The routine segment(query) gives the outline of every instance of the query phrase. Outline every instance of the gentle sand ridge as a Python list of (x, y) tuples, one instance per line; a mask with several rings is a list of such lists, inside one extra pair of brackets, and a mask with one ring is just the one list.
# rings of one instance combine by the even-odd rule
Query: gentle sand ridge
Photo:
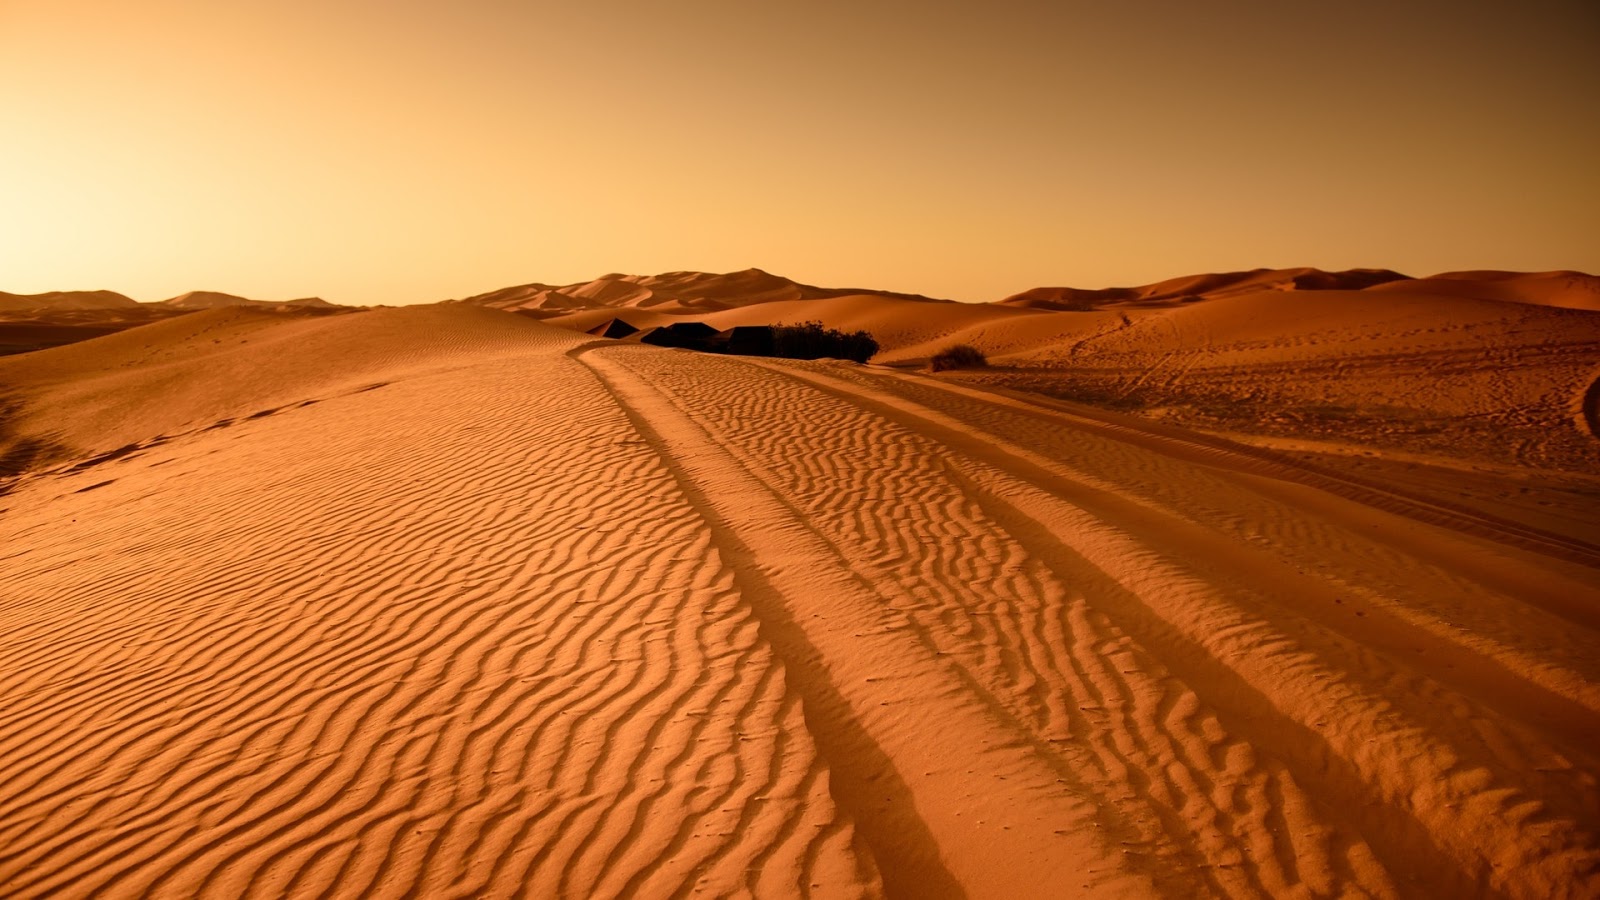
[[(1180, 427), (881, 368), (717, 357), (592, 339), (511, 314), (455, 305), (318, 317), (220, 309), (0, 362), (7, 441), (32, 440), (32, 467), (0, 501), (0, 892), (8, 896), (724, 896), (1594, 896), (1600, 884), (1600, 545), (1307, 467), (1298, 457), (1193, 434)], [(935, 311), (900, 323), (907, 340), (962, 325), (950, 305), (903, 301)], [(890, 313), (888, 299), (791, 301), (833, 306), (840, 325)], [(1005, 310), (983, 321), (1090, 316)]]

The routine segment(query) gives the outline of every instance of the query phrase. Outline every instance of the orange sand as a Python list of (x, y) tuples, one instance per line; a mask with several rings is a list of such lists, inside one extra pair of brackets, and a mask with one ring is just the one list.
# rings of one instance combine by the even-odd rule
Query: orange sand
[[(19, 474), (0, 483), (0, 894), (11, 896), (806, 896), (991, 897), (1594, 896), (1600, 889), (1600, 559), (1593, 507), (1539, 518), (1477, 496), (1511, 478), (1566, 479), (1552, 496), (1577, 496), (1595, 475), (1583, 398), (1600, 370), (1600, 314), (1567, 304), (1392, 287), (1314, 291), (1249, 286), (1198, 301), (1114, 300), (1087, 312), (949, 304), (885, 294), (714, 296), (685, 273), (596, 286), (594, 306), (545, 320), (460, 303), (333, 315), (222, 307), (0, 362), (0, 451)], [(999, 368), (935, 378), (911, 369), (714, 356), (593, 338), (572, 329), (620, 312), (733, 324), (813, 319), (879, 334), (886, 360), (913, 363), (957, 338), (984, 346)], [(1363, 412), (1347, 435), (1314, 418), (1244, 429), (1200, 401), (1221, 397), (1254, 412), (1317, 403)], [(1526, 443), (1501, 461), (1469, 440), (1484, 417)], [(1448, 447), (1378, 428), (1436, 413)], [(1145, 401), (1108, 410), (1059, 399), (1090, 388)], [(629, 307), (639, 290), (675, 294), (670, 310)]]

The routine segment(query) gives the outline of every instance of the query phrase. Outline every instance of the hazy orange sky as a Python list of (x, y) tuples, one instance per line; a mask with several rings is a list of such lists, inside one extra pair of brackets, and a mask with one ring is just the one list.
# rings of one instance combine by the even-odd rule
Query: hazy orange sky
[(1591, 0), (1564, 2), (970, 2), (503, 2), (499, 0), (0, 0), (0, 290), (114, 289), (146, 301), (204, 288), (271, 300), (310, 295), (353, 304), (428, 302), (530, 281), (575, 282), (610, 272), (762, 268), (819, 285), (876, 287), (987, 301), (1034, 286), (1139, 284), (1186, 273), (1265, 266), (1386, 266), (1417, 275), (1464, 268), (1600, 270), (1600, 8)]

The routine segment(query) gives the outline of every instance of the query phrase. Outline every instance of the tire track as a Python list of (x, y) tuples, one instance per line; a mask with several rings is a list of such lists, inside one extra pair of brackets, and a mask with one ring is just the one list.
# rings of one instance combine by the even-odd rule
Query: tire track
[[(1368, 682), (1378, 686), (1366, 704), (1386, 717), (1400, 711), (1387, 764), (1373, 760), (1371, 748), (1348, 745), (1336, 753), (1357, 764), (1349, 772), (1391, 802), (1398, 800), (1418, 818), (1422, 830), (1400, 843), (1416, 847), (1436, 840), (1470, 876), (1458, 890), (1487, 882), (1521, 895), (1583, 893), (1596, 872), (1595, 809), (1600, 807), (1594, 779), (1593, 735), (1600, 722), (1593, 710), (1593, 681), (1576, 673), (1545, 675), (1518, 665), (1517, 655), (1490, 641), (1464, 641), (1459, 648), (1428, 646), (1426, 655), (1434, 664), (1424, 672), (1416, 669), (1418, 649), (1404, 640), (1384, 642), (1377, 638), (1405, 630), (1400, 621), (1375, 622), (1372, 630), (1351, 631), (1327, 616), (1308, 615), (1307, 603), (1286, 614), (1269, 596), (1317, 595), (1316, 584), (1293, 587), (1260, 575), (1271, 567), (1233, 555), (1232, 566), (1209, 566), (1208, 578), (1224, 577), (1240, 600), (1257, 591), (1262, 600), (1237, 605), (1239, 626), (1262, 633), (1258, 648), (1239, 647), (1226, 666), (1240, 672), (1271, 670), (1258, 662), (1266, 648), (1285, 650), (1298, 644), (1299, 666), (1334, 664), (1346, 672), (1346, 687)], [(1057, 537), (1084, 533), (1090, 523), (1042, 493), (1061, 488), (1061, 482), (1019, 463), (1014, 446), (1002, 457), (989, 452), (993, 439), (967, 448), (1032, 483), (1032, 521), (1054, 523), (1043, 532)], [(1081, 493), (1074, 498), (1101, 521), (1121, 521), (1144, 541), (1167, 539), (1165, 553), (1179, 559), (1228, 559), (1218, 544), (1170, 540), (1177, 532), (1158, 518), (1090, 500)], [(1300, 509), (1303, 527), (1297, 539), (1322, 552), (1333, 545), (1337, 519), (1317, 521), (1332, 511), (1314, 506)], [(1569, 623), (1554, 623), (1534, 640), (1560, 633), (1567, 646), (1580, 648), (1570, 657), (1575, 664), (1593, 663), (1593, 632), (1573, 632)], [(1448, 764), (1432, 773), (1413, 770), (1408, 778), (1395, 778), (1418, 754), (1413, 734), (1419, 730), (1440, 748), (1430, 752)], [(1187, 630), (1199, 644), (1215, 644), (1216, 612), (1197, 604)], [(1479, 843), (1460, 839), (1466, 828), (1455, 810), (1476, 807), (1481, 818), (1475, 825), (1487, 831)], [(1498, 595), (1478, 587), (1469, 596), (1487, 606), (1515, 604), (1521, 597)], [(1172, 472), (1158, 482), (1144, 481), (1135, 484), (1180, 484), (1195, 492), (1198, 473)], [(1528, 578), (1555, 581), (1546, 564), (1537, 561), (1526, 567)], [(1510, 670), (1471, 657), (1484, 649), (1509, 662)], [(1322, 727), (1333, 720), (1331, 705), (1301, 724)], [(1340, 630), (1389, 652), (1373, 654), (1367, 647), (1334, 637)], [(1481, 853), (1485, 845), (1518, 850), (1489, 862)], [(1580, 580), (1552, 588), (1593, 597)], [(1304, 704), (1314, 685), (1307, 683), (1297, 704), (1274, 700), (1275, 709)], [(1416, 561), (1402, 557), (1389, 564), (1405, 571), (1419, 571)], [(1526, 631), (1535, 625), (1525, 608), (1517, 611), (1517, 620)], [(1328, 754), (1320, 750), (1310, 762), (1314, 771), (1327, 765)], [(1247, 680), (1288, 690), (1277, 677)], [(1538, 822), (1525, 828), (1522, 820), (1529, 810), (1538, 810)], [(1183, 659), (1182, 648), (1174, 645), (1164, 658)], [(1440, 785), (1438, 791), (1416, 792), (1417, 784)], [(1470, 590), (1476, 586), (1458, 579), (1451, 589)], [(1340, 590), (1353, 591), (1347, 576), (1337, 583)], [(1323, 727), (1328, 734), (1349, 735), (1337, 727)], [(1044, 469), (1061, 464), (1035, 457)], [(1076, 515), (1078, 524), (1068, 527), (1062, 519)], [(1171, 614), (1161, 614), (1168, 624), (1179, 624)], [(1511, 830), (1495, 838), (1488, 835), (1504, 827)], [(1252, 521), (1272, 521), (1270, 516), (1256, 515)], [(1530, 691), (1525, 677), (1540, 686)], [(1386, 610), (1366, 610), (1369, 618)], [(1415, 632), (1408, 637), (1426, 645)], [(1458, 631), (1449, 638), (1469, 637)], [(1330, 684), (1340, 678), (1330, 671)]]
[[(969, 690), (1000, 703), (993, 714), (1045, 741), (1067, 737), (1057, 761), (1084, 784), (1105, 784), (1097, 799), (1112, 828), (1147, 847), (1169, 890), (1227, 895), (1434, 890), (1535, 896), (1585, 890), (1596, 861), (1590, 695), (1593, 638), (1554, 621), (1526, 642), (1555, 641), (1574, 669), (1523, 667), (1517, 649), (1471, 627), (1429, 630), (1421, 602), (1432, 577), (1502, 610), (1517, 599), (1365, 539), (1344, 508), (1299, 506), (1307, 497), (1103, 440), (1097, 454), (1161, 471), (1161, 481), (1123, 480), (1121, 485), (1182, 485), (1202, 498), (1228, 498), (1214, 510), (1174, 504), (1158, 489), (1150, 500), (1026, 448), (1052, 446), (1033, 422), (998, 423), (1010, 410), (902, 391), (849, 367), (743, 362), (620, 349), (593, 354), (634, 369), (776, 493), (791, 497), (807, 528), (821, 534), (929, 644), (961, 665)], [(1072, 631), (1018, 625), (1049, 606), (1051, 578), (1086, 605)], [(1272, 559), (1280, 543), (1365, 560), (1331, 573)], [(1215, 533), (1258, 519), (1273, 529), (1267, 550)], [(1018, 546), (1038, 566), (1033, 588), (1016, 583)], [(1261, 507), (1229, 521), (1223, 509), (1236, 499)], [(978, 427), (948, 417), (981, 406)], [(1041, 714), (1040, 697), (1072, 698)], [(1057, 431), (1055, 443), (1078, 444), (1083, 435)], [(1276, 598), (1310, 597), (1291, 607)]]
[[(922, 644), (960, 667), (961, 690), (990, 705), (994, 743), (1020, 743), (1055, 774), (1056, 788), (1094, 796), (1111, 841), (1155, 866), (1163, 892), (1228, 896), (1278, 894), (1289, 887), (1285, 874), (1221, 860), (1247, 858), (1243, 839), (1205, 826), (1224, 815), (1194, 775), (1171, 776), (1177, 746), (1204, 747), (1198, 734), (1169, 733), (1153, 715), (1171, 679), (1147, 656), (1137, 665), (1105, 665), (1100, 647), (1113, 642), (1127, 648), (1129, 639), (1103, 620), (1092, 626), (1086, 613), (1064, 629), (1064, 607), (1088, 608), (1078, 586), (1066, 587), (987, 518), (952, 472), (932, 462), (940, 457), (920, 436), (821, 397), (785, 378), (762, 376), (743, 363), (726, 362), (728, 377), (708, 378), (709, 361), (674, 367), (671, 356), (617, 350), (592, 355), (641, 368), (643, 379), (683, 401), (747, 467), (774, 481), (768, 488), (800, 500), (807, 527), (828, 538), (850, 567), (871, 583), (898, 619), (894, 627), (914, 631)], [(1061, 644), (1028, 639), (1051, 631), (1082, 635), (1069, 639), (1073, 652), (1063, 657)], [(1381, 894), (1387, 881), (1370, 867), (1358, 880)], [(1230, 782), (1265, 776), (1251, 763), (1231, 773)], [(1188, 724), (1198, 731), (1220, 730), (1212, 717), (1203, 714)], [(1245, 830), (1252, 838), (1273, 840), (1262, 828)], [(1311, 846), (1300, 851), (1315, 860), (1321, 851)], [(1250, 793), (1260, 807), (1262, 785)]]
[[(807, 515), (801, 495), (718, 431), (702, 431), (702, 407), (677, 405), (673, 382), (660, 380), (683, 361), (704, 375), (712, 361), (667, 351), (589, 349), (579, 357), (605, 379), (642, 431), (678, 469), (685, 494), (695, 499), (805, 696), (811, 726), (835, 774), (834, 790), (871, 846), (890, 892), (911, 896), (1038, 894), (1071, 884), (1099, 890), (1149, 892), (1137, 870), (1099, 834), (1093, 808), (1059, 787), (1063, 772), (1042, 759), (1002, 723), (1012, 714), (994, 695), (944, 659), (947, 655), (904, 611), (914, 599), (895, 595), (860, 565), (852, 548), (834, 540)], [(736, 384), (723, 381), (713, 385), (724, 413), (737, 416), (729, 402), (749, 398), (756, 378)], [(891, 468), (896, 461), (868, 442), (873, 454), (858, 459)], [(937, 530), (942, 522), (927, 518), (919, 524)], [(633, 369), (643, 359), (661, 366)]]

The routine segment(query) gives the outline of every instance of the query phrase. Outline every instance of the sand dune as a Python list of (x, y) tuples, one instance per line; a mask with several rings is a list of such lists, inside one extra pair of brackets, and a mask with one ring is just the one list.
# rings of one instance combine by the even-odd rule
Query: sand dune
[(55, 310), (128, 309), (138, 306), (137, 302), (121, 294), (110, 291), (59, 291), (36, 294), (17, 294), (0, 291), (0, 312)]
[[(803, 728), (802, 709), (717, 548), (657, 457), (586, 369), (562, 355), (577, 339), (504, 314), (461, 309), (404, 311), (306, 322), (223, 320), (278, 362), (277, 381), (227, 401), (259, 414), (189, 429), (145, 414), (146, 441), (137, 453), (23, 482), (5, 501), (5, 726), (0, 732), (0, 882), (9, 896), (379, 893), (661, 896), (678, 887), (790, 894), (815, 881), (843, 893), (873, 891), (877, 876), (828, 794), (828, 770)], [(297, 377), (324, 352), (308, 328), (358, 327), (361, 378), (393, 378), (380, 387)], [(130, 439), (130, 424), (93, 438), (101, 444)]]
[(15, 398), (27, 398), (12, 427), (83, 453), (95, 453), (198, 428), (225, 425), (234, 420), (290, 406), (312, 398), (367, 388), (393, 377), (445, 367), (462, 355), (476, 359), (498, 344), (516, 348), (515, 335), (534, 324), (488, 311), (426, 307), (406, 310), (377, 310), (341, 315), (276, 313), (244, 308), (223, 308), (184, 316), (92, 341), (0, 360), (0, 384)]
[(51, 309), (46, 311), (16, 309), (0, 313), (0, 357), (50, 348), (106, 335), (180, 315), (186, 311), (140, 304), (130, 308)]
[(999, 301), (1003, 305), (1052, 310), (1083, 311), (1098, 309), (1162, 308), (1188, 303), (1265, 290), (1295, 291), (1300, 290), (1358, 290), (1382, 284), (1408, 281), (1405, 275), (1385, 269), (1360, 269), (1331, 272), (1307, 267), (1288, 269), (1259, 269), (1242, 272), (1212, 273), (1176, 278), (1140, 287), (1089, 289), (1062, 287), (1035, 288)]
[(1413, 281), (1376, 286), (1373, 290), (1392, 290), (1508, 302), (1527, 303), (1577, 309), (1600, 310), (1600, 277), (1569, 271), (1537, 273), (1490, 271), (1447, 273)]
[(1003, 305), (1028, 308), (1071, 311), (1106, 309), (1161, 308), (1261, 291), (1348, 291), (1361, 290), (1461, 297), (1594, 310), (1600, 308), (1600, 278), (1572, 271), (1530, 273), (1489, 270), (1447, 273), (1416, 279), (1387, 269), (1357, 269), (1333, 272), (1306, 267), (1287, 269), (1267, 269), (1186, 276), (1139, 287), (1088, 289), (1043, 286), (998, 301)]
[(327, 309), (336, 306), (316, 297), (302, 298), (284, 301), (267, 301), (250, 299), (235, 295), (210, 291), (191, 291), (163, 301), (162, 305), (186, 309), (210, 309), (232, 307), (252, 307), (265, 308), (298, 307)]
[(159, 302), (141, 303), (111, 291), (70, 291), (27, 295), (0, 293), (0, 357), (66, 345), (205, 309), (246, 307), (292, 313), (310, 310), (330, 312), (349, 310), (316, 298), (280, 302), (252, 300), (234, 295), (211, 292), (191, 292)]
[(1058, 315), (988, 304), (933, 303), (880, 294), (846, 294), (837, 297), (762, 303), (713, 312), (587, 309), (541, 318), (546, 323), (585, 332), (616, 317), (638, 328), (650, 328), (688, 321), (704, 322), (719, 330), (748, 325), (793, 325), (815, 320), (837, 330), (868, 330), (884, 349), (874, 360), (888, 364), (919, 364), (943, 347), (956, 342), (980, 343), (995, 356), (1045, 349), (1122, 323), (1118, 313)]
[[(1600, 476), (1593, 438), (1600, 425), (1600, 321), (1595, 277), (1569, 272), (1537, 273), (1467, 272), (1414, 280), (1386, 270), (1323, 271), (1303, 268), (1191, 276), (1139, 288), (1086, 291), (1046, 288), (996, 304), (929, 303), (886, 294), (856, 293), (815, 299), (754, 302), (721, 310), (588, 308), (546, 316), (543, 321), (586, 333), (617, 318), (641, 329), (694, 320), (719, 328), (818, 321), (831, 328), (869, 331), (881, 345), (875, 363), (914, 367), (955, 343), (983, 350), (995, 368), (962, 376), (976, 382), (1109, 406), (1259, 442), (1296, 442), (1308, 452), (1344, 457), (1376, 450), (1470, 461), (1473, 466), (1507, 466)], [(1596, 497), (1600, 486), (1574, 483), (1563, 486)]]
[[(886, 368), (713, 356), (603, 340), (500, 311), (454, 304), (327, 316), (216, 309), (1, 362), (4, 449), (35, 449), (0, 487), (0, 892), (8, 896), (1037, 896), (1594, 896), (1600, 886), (1600, 552), (1595, 541), (1420, 497), (1375, 475), (1352, 478), (1267, 445), (1247, 446), (1157, 420)], [(1466, 341), (1522, 335), (1559, 361), (1440, 393), (1524, 396), (1553, 373), (1595, 364), (1574, 338), (1593, 314), (1490, 300), (1459, 306), (1456, 330), (1441, 329), (1425, 296), (1259, 291), (1164, 310), (1048, 313), (853, 296), (769, 303), (770, 311), (891, 332), (900, 353), (959, 335), (1017, 335), (1018, 356), (1105, 366), (1209, 345), (1212, 382), (1273, 360), (1320, 382), (1328, 358), (1384, 340), (1431, 370)], [(1088, 334), (1049, 337), (1059, 319), (1087, 323)], [(758, 307), (714, 312), (726, 328)], [(1278, 315), (1305, 326), (1288, 340)]]
[(767, 303), (866, 294), (920, 302), (941, 302), (917, 295), (842, 288), (825, 288), (801, 283), (753, 268), (732, 273), (672, 272), (648, 277), (613, 273), (588, 282), (563, 286), (532, 283), (471, 296), (455, 302), (467, 305), (559, 315), (574, 311), (605, 309), (624, 309), (668, 313), (696, 313)]
[(1059, 396), (1107, 403), (1216, 430), (1250, 432), (1475, 459), (1497, 464), (1599, 474), (1592, 430), (1585, 417), (1585, 393), (1600, 375), (1600, 315), (1582, 310), (1405, 292), (1369, 290), (1246, 294), (1130, 318), (1121, 325), (1015, 357), (1016, 368), (995, 380), (1013, 387), (1029, 386)]

